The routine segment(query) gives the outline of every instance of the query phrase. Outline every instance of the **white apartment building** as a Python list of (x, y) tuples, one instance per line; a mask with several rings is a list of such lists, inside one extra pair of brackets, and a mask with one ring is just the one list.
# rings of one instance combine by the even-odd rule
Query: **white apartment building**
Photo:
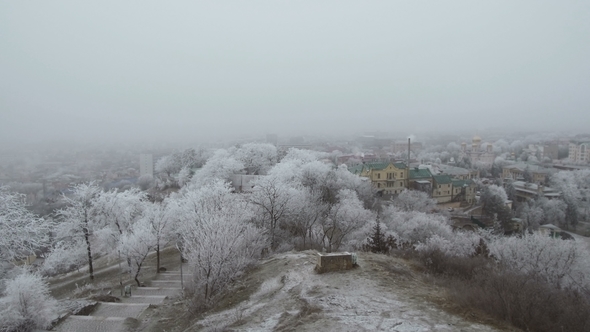
[(575, 162), (586, 162), (590, 161), (590, 152), (589, 150), (590, 146), (590, 142), (570, 142), (569, 147), (569, 157), (570, 161)]
[(140, 176), (147, 175), (153, 176), (154, 172), (154, 167), (153, 158), (152, 154), (140, 154)]

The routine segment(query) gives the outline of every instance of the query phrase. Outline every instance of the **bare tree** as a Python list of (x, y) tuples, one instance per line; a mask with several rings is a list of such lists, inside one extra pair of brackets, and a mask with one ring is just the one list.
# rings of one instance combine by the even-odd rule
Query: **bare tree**
[(89, 268), (89, 276), (92, 281), (94, 278), (93, 259), (90, 238), (92, 234), (93, 228), (96, 225), (98, 212), (96, 206), (96, 200), (101, 194), (101, 189), (94, 182), (75, 185), (72, 189), (71, 196), (64, 196), (64, 200), (68, 206), (63, 209), (58, 211), (58, 214), (64, 221), (60, 224), (61, 236), (82, 237), (86, 244), (87, 253)]

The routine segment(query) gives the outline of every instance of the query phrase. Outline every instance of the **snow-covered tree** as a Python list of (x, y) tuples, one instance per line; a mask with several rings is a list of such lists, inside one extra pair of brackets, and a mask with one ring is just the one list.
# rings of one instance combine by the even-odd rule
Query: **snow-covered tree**
[(64, 196), (64, 200), (67, 205), (67, 207), (58, 211), (58, 215), (62, 218), (62, 222), (58, 225), (58, 235), (63, 238), (69, 237), (75, 239), (83, 238), (86, 246), (89, 269), (89, 276), (92, 281), (94, 278), (93, 259), (90, 239), (93, 233), (93, 229), (98, 222), (98, 210), (96, 206), (96, 202), (101, 193), (101, 188), (97, 186), (94, 182), (75, 185), (72, 189), (72, 194), (69, 196)]
[(50, 240), (49, 236), (54, 227), (53, 222), (38, 217), (27, 210), (24, 204), (24, 199), (22, 195), (10, 192), (7, 187), (0, 187), (0, 260), (5, 261), (12, 261), (33, 254), (36, 250), (48, 245)]
[[(489, 243), (489, 249), (492, 256), (501, 263), (513, 271), (541, 278), (555, 287), (571, 286), (584, 287), (588, 286), (585, 273), (579, 273), (586, 268), (584, 259), (587, 254), (577, 245), (576, 241), (566, 241), (549, 237), (538, 233), (526, 234), (522, 237), (500, 237)], [(581, 264), (584, 268), (580, 269)]]
[(169, 198), (160, 203), (151, 203), (147, 202), (141, 219), (147, 222), (140, 225), (144, 226), (147, 225), (153, 235), (155, 240), (156, 262), (156, 270), (158, 274), (160, 270), (160, 250), (170, 243), (174, 238), (174, 226), (176, 225), (179, 218), (178, 213), (179, 209), (176, 205), (176, 201), (170, 198)]
[(347, 189), (341, 189), (336, 196), (337, 202), (331, 206), (327, 217), (322, 221), (321, 225), (322, 241), (328, 253), (339, 249), (342, 244), (344, 244), (350, 234), (364, 225), (371, 222), (374, 218), (371, 212), (365, 209), (362, 202), (358, 198), (354, 191)]
[(41, 270), (44, 275), (50, 276), (71, 271), (79, 268), (88, 262), (87, 257), (86, 245), (83, 239), (76, 239), (73, 241), (60, 241), (55, 243), (49, 254), (45, 258)]
[(183, 167), (179, 172), (177, 178), (177, 182), (179, 187), (182, 187), (189, 182), (192, 176), (192, 174), (191, 170), (187, 167)]
[(244, 164), (235, 158), (226, 150), (222, 149), (216, 151), (211, 158), (209, 158), (202, 168), (197, 172), (196, 172), (191, 181), (191, 185), (198, 187), (212, 183), (218, 180), (229, 181), (232, 175), (238, 173), (244, 169)]
[(119, 241), (119, 249), (122, 255), (124, 255), (130, 263), (131, 273), (138, 286), (140, 286), (139, 275), (144, 262), (150, 252), (156, 248), (157, 240), (149, 220), (147, 219), (141, 219), (133, 224), (130, 230), (122, 234)]
[(405, 211), (409, 211), (430, 212), (436, 208), (436, 201), (430, 198), (428, 194), (424, 192), (420, 191), (410, 190), (405, 190), (397, 196), (393, 201), (393, 205), (400, 210)]
[(6, 281), (5, 291), (2, 298), (0, 298), (0, 331), (13, 332), (29, 332), (49, 328), (52, 321), (57, 315), (58, 304), (56, 300), (51, 297), (47, 283), (40, 275), (23, 270), (23, 272), (12, 279)]
[(484, 188), (480, 198), (480, 202), (482, 205), (482, 210), (484, 214), (491, 217), (495, 216), (503, 224), (501, 225), (505, 225), (511, 220), (512, 216), (510, 209), (506, 206), (506, 202), (508, 198), (506, 191), (502, 187), (495, 185), (489, 185)]
[(426, 239), (426, 240), (415, 245), (415, 250), (419, 252), (427, 252), (438, 251), (450, 257), (468, 257), (474, 255), (477, 247), (480, 244), (481, 238), (477, 233), (471, 232), (453, 231), (446, 236), (434, 234)]
[(406, 248), (413, 247), (418, 244), (426, 242), (431, 236), (438, 235), (448, 239), (452, 239), (452, 229), (449, 221), (445, 216), (437, 214), (429, 214), (414, 211), (410, 212), (401, 211), (394, 207), (388, 207), (383, 212), (381, 220), (394, 235), (399, 246)]
[(285, 226), (290, 232), (292, 236), (301, 238), (301, 248), (305, 249), (313, 247), (314, 243), (318, 242), (316, 238), (322, 235), (316, 233), (317, 225), (321, 224), (328, 214), (331, 205), (322, 202), (322, 195), (320, 191), (309, 188), (302, 188), (299, 192), (293, 195), (292, 210), (288, 220)]
[(150, 188), (154, 185), (154, 179), (152, 175), (148, 174), (144, 174), (138, 178), (137, 184), (141, 190), (146, 190)]
[(281, 182), (273, 176), (267, 176), (256, 181), (253, 191), (249, 197), (250, 201), (257, 207), (257, 217), (260, 219), (256, 221), (264, 228), (268, 230), (271, 247), (274, 250), (277, 246), (276, 235), (279, 225), (285, 221), (291, 212), (293, 200), (297, 195), (294, 189)]
[(178, 167), (178, 165), (176, 165), (174, 157), (172, 155), (168, 155), (163, 157), (156, 161), (155, 165), (154, 170), (157, 173), (166, 173), (168, 177), (175, 173)]
[(582, 218), (587, 220), (590, 217), (588, 207), (588, 202), (590, 199), (590, 170), (577, 170), (575, 171), (561, 171), (553, 175), (550, 179), (550, 186), (562, 192), (562, 199), (566, 206), (566, 225), (575, 227), (578, 222), (578, 219)]
[(238, 160), (242, 162), (247, 173), (256, 175), (265, 174), (277, 163), (278, 156), (276, 147), (274, 145), (265, 143), (247, 143), (238, 148), (234, 154), (234, 157)]
[(146, 194), (136, 189), (122, 191), (112, 190), (108, 192), (104, 192), (96, 196), (93, 202), (96, 218), (100, 227), (106, 226), (114, 229), (117, 233), (122, 234), (130, 228), (133, 223), (141, 214), (144, 206), (143, 202), (147, 200)]
[(183, 212), (183, 219), (180, 227), (184, 249), (184, 253), (193, 269), (194, 296), (207, 305), (224, 290), (227, 284), (236, 277), (261, 254), (261, 250), (266, 246), (266, 239), (262, 232), (249, 222), (252, 216), (246, 202), (241, 196), (232, 194), (230, 186), (223, 182), (218, 180), (199, 188), (187, 191), (180, 201)]

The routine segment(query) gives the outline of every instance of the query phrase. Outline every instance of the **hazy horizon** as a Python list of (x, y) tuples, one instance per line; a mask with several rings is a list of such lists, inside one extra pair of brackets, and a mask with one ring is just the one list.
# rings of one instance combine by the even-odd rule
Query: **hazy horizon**
[(45, 2), (0, 2), (0, 139), (5, 142), (45, 142), (49, 140), (94, 141), (186, 140), (272, 133), (283, 135), (380, 131), (425, 132), (429, 130), (475, 132), (491, 128), (522, 130), (588, 131), (590, 92), (590, 2), (580, 1), (554, 2), (535, 1), (455, 2), (344, 1), (230, 2), (191, 3), (113, 2), (86, 3), (73, 1)]

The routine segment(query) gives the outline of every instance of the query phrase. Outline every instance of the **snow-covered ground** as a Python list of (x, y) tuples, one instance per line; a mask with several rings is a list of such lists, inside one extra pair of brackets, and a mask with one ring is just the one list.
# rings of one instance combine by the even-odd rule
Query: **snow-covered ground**
[(348, 271), (318, 274), (313, 270), (317, 259), (313, 252), (292, 252), (279, 255), (264, 261), (260, 270), (256, 272), (263, 281), (259, 288), (249, 299), (226, 310), (208, 315), (187, 331), (198, 330), (216, 330), (226, 327), (242, 331), (275, 331), (279, 330), (320, 331), (498, 331), (493, 327), (470, 321), (442, 310), (433, 300), (444, 298), (443, 291), (435, 286), (426, 284), (401, 260), (393, 257), (368, 253), (360, 253), (358, 259), (360, 267)]

